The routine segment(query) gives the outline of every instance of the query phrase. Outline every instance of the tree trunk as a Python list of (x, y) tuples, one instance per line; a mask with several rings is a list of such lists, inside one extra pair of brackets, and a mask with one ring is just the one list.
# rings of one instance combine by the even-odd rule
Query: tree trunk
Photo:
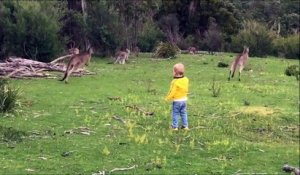
[[(86, 25), (87, 15), (88, 14), (87, 7), (87, 1), (85, 0), (67, 0), (68, 4), (68, 6), (69, 10), (73, 10), (79, 12), (83, 15), (83, 20)], [(86, 34), (85, 34), (84, 38), (83, 38), (85, 50), (86, 50), (90, 47), (90, 43), (88, 38)], [(76, 35), (76, 33), (73, 33), (73, 35)], [(75, 31), (77, 30), (72, 30)]]

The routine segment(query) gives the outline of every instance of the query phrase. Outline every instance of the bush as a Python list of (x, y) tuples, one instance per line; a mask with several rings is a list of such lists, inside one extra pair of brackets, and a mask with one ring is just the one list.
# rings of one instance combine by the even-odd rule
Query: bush
[(213, 52), (221, 50), (223, 45), (223, 38), (220, 30), (215, 22), (214, 23), (215, 19), (213, 18), (210, 20), (214, 20), (209, 24), (208, 30), (204, 33), (204, 37), (203, 41), (209, 52), (209, 53), (213, 54)]
[(196, 40), (194, 36), (192, 35), (188, 35), (188, 36), (180, 41), (179, 42), (177, 45), (180, 46), (178, 47), (184, 50), (188, 50), (188, 48), (196, 45), (195, 39)]
[(213, 77), (212, 88), (211, 89), (212, 93), (212, 97), (219, 97), (220, 95), (221, 89), (220, 84), (216, 82), (215, 77)]
[(4, 113), (13, 111), (15, 109), (16, 105), (16, 104), (18, 97), (19, 92), (18, 89), (15, 89), (11, 87), (6, 79), (0, 79), (0, 113)]
[(254, 56), (262, 57), (272, 53), (273, 49), (273, 45), (272, 43), (275, 37), (275, 34), (269, 30), (268, 30), (266, 26), (260, 23), (253, 21), (248, 21), (244, 23), (244, 29), (239, 32), (236, 36), (233, 36), (232, 41), (232, 50), (235, 52), (240, 52), (240, 50), (243, 50), (243, 46), (248, 46), (250, 49), (249, 55)]
[(6, 127), (0, 126), (0, 138), (1, 138), (6, 142), (14, 142), (18, 143), (22, 141), (24, 136), (28, 135), (23, 131), (20, 131), (15, 129), (11, 127)]
[(141, 33), (139, 33), (138, 38), (138, 46), (139, 46), (141, 51), (144, 52), (149, 52), (153, 51), (154, 48), (157, 43), (155, 42), (160, 41), (161, 41), (166, 39), (163, 32), (157, 27), (154, 22), (150, 21), (148, 21), (145, 25)]
[(243, 69), (245, 71), (251, 71), (252, 69), (251, 65), (248, 64), (247, 63)]
[(226, 63), (220, 61), (220, 63), (219, 61), (217, 67), (228, 67), (230, 65)]
[(163, 58), (175, 58), (177, 53), (180, 51), (178, 47), (173, 45), (174, 44), (168, 43), (166, 43), (160, 42), (156, 48), (154, 52), (154, 57)]
[(299, 49), (300, 45), (299, 36), (298, 34), (294, 34), (296, 35), (291, 35), (285, 38), (279, 38), (274, 41), (274, 48), (277, 55), (278, 56), (283, 56), (287, 58), (294, 59), (300, 58), (300, 54)]
[[(22, 1), (18, 2), (12, 1), (6, 1), (0, 7), (1, 16), (0, 19), (0, 25), (2, 28), (3, 36), (2, 41), (3, 41), (2, 45), (3, 49), (0, 54), (5, 56), (9, 55), (13, 55), (28, 58), (35, 59), (41, 61), (49, 62), (59, 54), (62, 50), (62, 44), (61, 39), (58, 34), (60, 28), (60, 24), (58, 18), (60, 13), (54, 10), (54, 7), (49, 8), (56, 2), (46, 1), (48, 2), (32, 2)], [(46, 10), (43, 6), (48, 6)]]
[(292, 66), (288, 66), (285, 71), (285, 75), (290, 76), (295, 76), (298, 81), (300, 76), (299, 65), (290, 65)]

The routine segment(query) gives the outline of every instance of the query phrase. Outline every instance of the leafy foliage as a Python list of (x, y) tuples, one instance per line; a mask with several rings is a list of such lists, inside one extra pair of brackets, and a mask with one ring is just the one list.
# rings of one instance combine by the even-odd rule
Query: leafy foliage
[(114, 50), (119, 47), (122, 47), (125, 42), (125, 38), (118, 35), (121, 31), (121, 27), (117, 20), (117, 14), (111, 13), (108, 8), (105, 4), (103, 0), (98, 2), (94, 1), (95, 2), (91, 2), (89, 13), (89, 16), (87, 20), (87, 29), (88, 37), (97, 54), (102, 56), (106, 55), (110, 55), (113, 54)]
[(273, 33), (267, 29), (267, 27), (263, 24), (259, 23), (255, 21), (245, 21), (243, 29), (235, 36), (232, 39), (232, 50), (239, 53), (243, 46), (248, 46), (250, 49), (250, 53), (248, 53), (252, 56), (255, 56), (262, 57), (267, 55), (271, 53), (273, 48), (273, 47), (272, 43), (275, 37), (274, 33)]
[(26, 135), (26, 132), (17, 130), (11, 127), (6, 127), (0, 126), (0, 140), (1, 138), (6, 142), (15, 142), (17, 143), (22, 141), (24, 136)]
[(218, 97), (220, 95), (221, 89), (220, 84), (216, 82), (215, 77), (213, 77), (212, 86), (211, 90), (212, 92), (212, 96), (214, 97)]
[(157, 27), (153, 21), (148, 21), (144, 26), (144, 27), (143, 31), (139, 34), (138, 39), (138, 44), (140, 47), (141, 51), (148, 52), (152, 51), (157, 43), (158, 41), (162, 41), (167, 40), (164, 38), (166, 38), (164, 34), (159, 28), (158, 25)]
[(209, 27), (207, 31), (206, 31), (204, 35), (204, 39), (203, 39), (208, 51), (212, 53), (212, 52), (216, 51), (220, 51), (222, 47), (223, 43), (223, 40), (222, 35), (216, 23), (214, 18), (211, 18), (211, 22), (209, 23)]
[(285, 71), (285, 75), (290, 76), (295, 76), (298, 81), (300, 76), (299, 65), (290, 65), (292, 66), (288, 66)]
[(154, 53), (154, 57), (163, 58), (175, 58), (176, 54), (179, 52), (179, 48), (176, 46), (170, 43), (166, 42), (167, 43), (161, 42), (160, 42), (156, 48)]
[[(69, 1), (0, 1), (0, 58), (2, 59), (9, 55), (14, 55), (47, 62), (59, 54), (74, 41), (76, 46), (83, 51), (90, 43), (98, 55), (112, 55), (117, 49), (133, 48), (137, 46), (144, 52), (152, 51), (156, 44), (161, 41), (167, 41), (178, 46), (182, 49), (186, 49), (191, 46), (195, 47), (199, 50), (239, 52), (244, 45), (248, 45), (251, 50), (250, 55), (260, 57), (272, 54), (284, 55), (288, 58), (299, 58), (296, 37), (292, 39), (286, 36), (299, 32), (299, 15), (298, 1), (291, 0), (281, 1), (276, 0), (262, 1), (228, 0), (219, 1), (214, 0), (127, 0), (113, 1), (109, 0), (93, 1)], [(286, 40), (282, 39), (272, 45), (275, 36), (280, 37), (287, 37)], [(243, 26), (243, 20), (248, 21)]]
[(60, 53), (63, 47), (59, 37), (58, 33), (60, 29), (60, 25), (58, 19), (58, 11), (54, 12), (56, 8), (52, 11), (48, 10), (44, 10), (43, 3), (47, 3), (52, 5), (52, 2), (45, 2), (41, 3), (35, 2), (28, 2), (24, 1), (18, 2), (10, 1), (6, 1), (3, 5), (1, 9), (2, 12), (0, 20), (0, 24), (4, 33), (3, 40), (4, 49), (1, 54), (4, 55), (8, 55), (12, 54), (14, 55), (38, 60), (48, 62)]
[(274, 43), (274, 49), (275, 49), (278, 56), (283, 56), (287, 58), (294, 59), (300, 59), (300, 55), (299, 46), (300, 48), (299, 34), (295, 34), (287, 37), (281, 37), (275, 40)]
[(15, 89), (10, 86), (7, 79), (0, 79), (0, 113), (4, 113), (13, 111), (14, 110), (16, 106), (19, 93), (18, 89)]
[(219, 62), (218, 63), (217, 67), (228, 67), (230, 65), (227, 63), (225, 63), (221, 61)]

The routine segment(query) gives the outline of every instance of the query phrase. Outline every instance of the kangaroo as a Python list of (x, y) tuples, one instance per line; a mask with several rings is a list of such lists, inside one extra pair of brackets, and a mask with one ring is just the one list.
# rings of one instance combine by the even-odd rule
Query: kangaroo
[(189, 47), (188, 50), (189, 53), (194, 55), (197, 51), (198, 50), (194, 47)]
[(128, 61), (129, 53), (130, 55), (130, 50), (128, 49), (126, 49), (126, 52), (122, 51), (117, 52), (116, 56), (116, 60), (115, 60), (114, 64), (118, 63), (121, 64), (125, 64), (126, 61)]
[(229, 82), (231, 77), (232, 78), (233, 78), (236, 70), (238, 66), (239, 68), (239, 81), (241, 80), (240, 78), (242, 70), (243, 70), (246, 63), (248, 59), (249, 48), (248, 47), (244, 47), (243, 53), (239, 54), (235, 59), (233, 63), (232, 62), (230, 70), (228, 80)]
[(75, 47), (75, 43), (76, 42), (72, 41), (70, 43), (71, 48), (69, 50), (68, 48), (68, 53), (72, 55), (79, 54), (79, 49)]
[(68, 83), (68, 79), (72, 72), (78, 69), (79, 68), (84, 67), (82, 66), (87, 65), (88, 67), (91, 57), (92, 52), (93, 54), (92, 48), (90, 48), (86, 51), (72, 56), (67, 66), (66, 70), (64, 74), (64, 77), (59, 81), (65, 81), (65, 83)]

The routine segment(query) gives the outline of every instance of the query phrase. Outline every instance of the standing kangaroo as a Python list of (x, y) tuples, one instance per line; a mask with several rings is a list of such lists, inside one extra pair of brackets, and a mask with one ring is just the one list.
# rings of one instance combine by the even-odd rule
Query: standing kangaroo
[(121, 64), (125, 64), (126, 60), (127, 62), (129, 57), (130, 51), (129, 49), (126, 49), (126, 52), (122, 51), (117, 52), (116, 56), (116, 60), (115, 60), (114, 64), (118, 63)]
[(232, 79), (234, 76), (235, 70), (236, 72), (237, 67), (239, 67), (239, 81), (241, 80), (240, 78), (242, 70), (243, 70), (246, 63), (248, 59), (249, 48), (248, 47), (244, 47), (243, 53), (240, 54), (236, 57), (234, 61), (231, 65), (230, 71), (229, 74), (228, 80), (229, 82), (231, 77)]
[(89, 63), (91, 58), (91, 55), (93, 52), (91, 48), (90, 47), (87, 51), (77, 54), (73, 55), (70, 60), (67, 66), (66, 70), (64, 74), (64, 77), (59, 81), (65, 81), (65, 83), (68, 83), (68, 79), (72, 72), (78, 69), (79, 68), (84, 67), (82, 66), (87, 65), (87, 67)]

